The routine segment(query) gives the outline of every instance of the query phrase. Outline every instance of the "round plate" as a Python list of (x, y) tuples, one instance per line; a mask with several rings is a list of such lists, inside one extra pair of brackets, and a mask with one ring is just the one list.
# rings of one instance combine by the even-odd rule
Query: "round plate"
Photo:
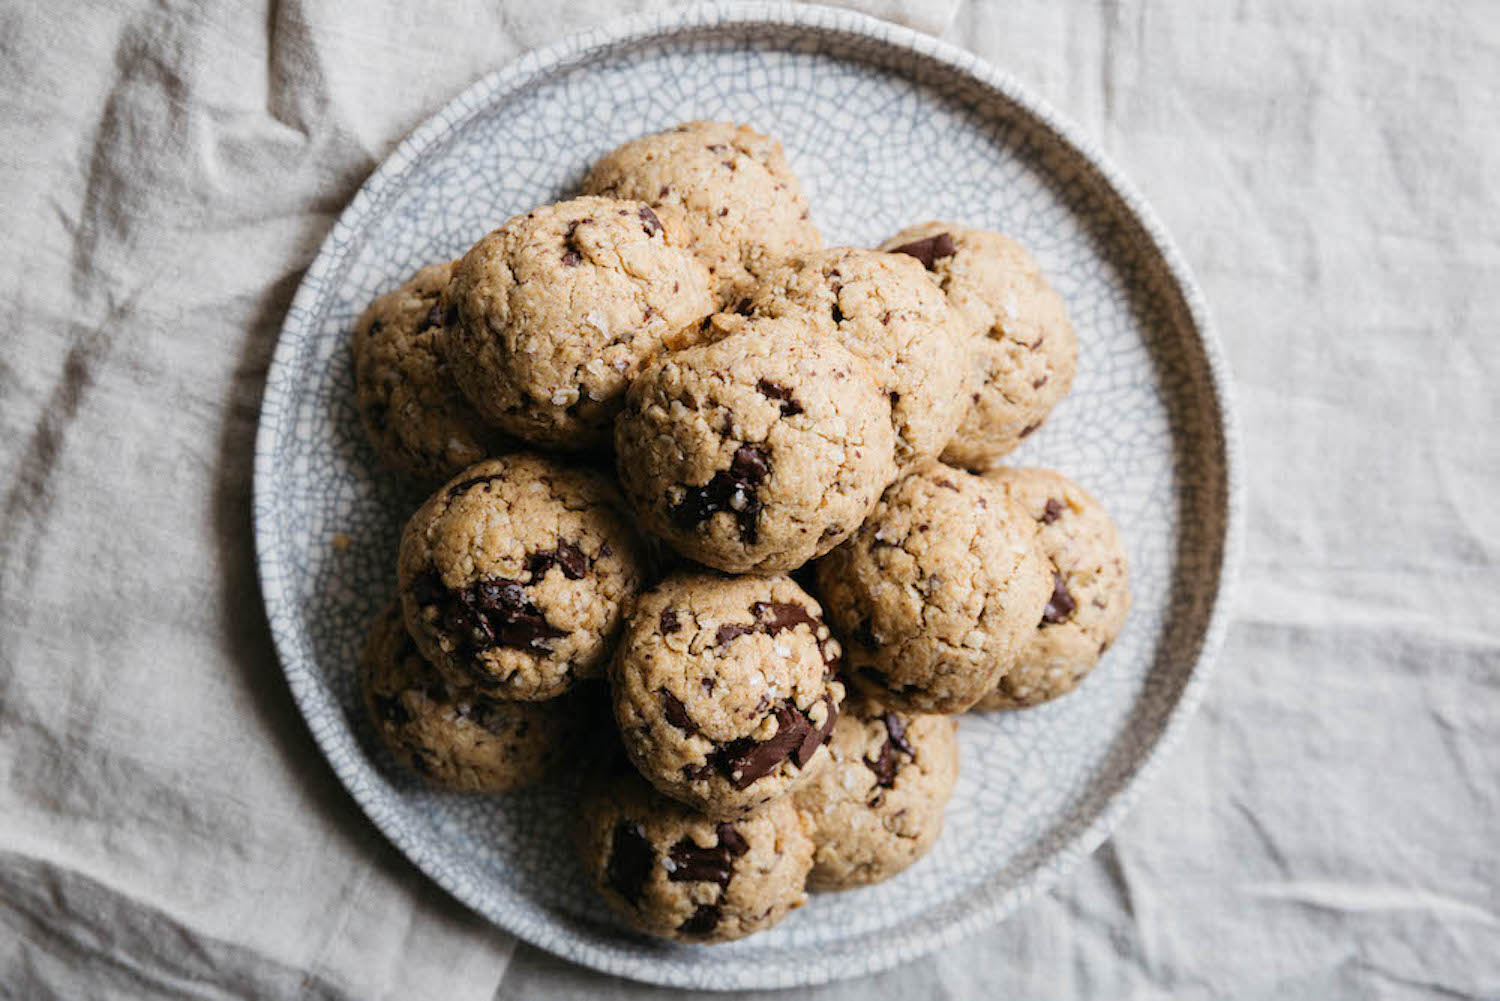
[[(637, 17), (566, 40), (479, 81), (405, 140), (354, 197), (308, 270), (286, 320), (268, 377), (256, 449), (255, 518), (262, 587), (271, 629), (292, 691), (329, 762), (368, 815), (421, 869), (467, 904), (526, 941), (574, 961), (629, 978), (700, 988), (786, 987), (869, 973), (930, 951), (1003, 916), (1064, 873), (1104, 838), (1200, 696), (1205, 666), (1219, 640), (1235, 539), (1236, 482), (1225, 370), (1194, 285), (1151, 213), (1089, 145), (1005, 75), (955, 47), (848, 11), (779, 4), (700, 7)], [(1007, 232), (1031, 248), (1067, 302), (1081, 341), (1076, 388), (1012, 461), (1058, 468), (1097, 493), (1117, 519), (1130, 554), (1136, 605), (1124, 634), (1077, 694), (1029, 712), (963, 719), (961, 775), (939, 845), (911, 870), (879, 887), (816, 897), (774, 930), (728, 946), (663, 945), (625, 932), (580, 875), (568, 847), (569, 783), (495, 799), (433, 793), (405, 777), (377, 750), (358, 708), (354, 666), (366, 625), (394, 590), (394, 554), (402, 520), (422, 499), (377, 470), (356, 419), (347, 339), (356, 316), (372, 298), (426, 264), (455, 256), (510, 216), (565, 196), (599, 155), (627, 139), (694, 118), (743, 120), (783, 141), (829, 244), (871, 245), (908, 223), (940, 217)]]

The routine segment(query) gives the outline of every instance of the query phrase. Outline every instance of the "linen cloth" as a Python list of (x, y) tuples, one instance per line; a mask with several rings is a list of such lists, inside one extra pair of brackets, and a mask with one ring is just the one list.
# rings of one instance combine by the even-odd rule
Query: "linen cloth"
[[(877, 0), (865, 8), (946, 37), (1005, 68), (1081, 125), (1152, 201), (1202, 282), (1235, 374), (1248, 492), (1248, 538), (1236, 617), (1203, 710), (1120, 830), (1074, 876), (1011, 919), (944, 952), (876, 977), (798, 993), (820, 998), (1500, 997), (1500, 338), (1500, 8), (1488, 3), (1264, 2)], [(284, 686), (259, 605), (250, 528), (250, 450), (269, 353), (302, 270), (357, 185), (407, 131), (480, 74), (582, 26), (640, 7), (639, 3), (290, 0), (209, 4), (123, 0), (88, 4), (9, 4), (0, 9), (0, 294), (9, 321), (0, 358), (0, 996), (22, 998), (655, 998), (674, 994), (581, 970), (513, 942), (428, 883), (367, 822), (318, 754)]]

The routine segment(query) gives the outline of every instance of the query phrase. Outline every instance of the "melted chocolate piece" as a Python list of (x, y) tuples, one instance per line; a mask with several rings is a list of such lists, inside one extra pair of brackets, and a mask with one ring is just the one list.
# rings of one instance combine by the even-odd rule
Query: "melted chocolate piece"
[(565, 252), (562, 257), (563, 265), (570, 268), (578, 266), (582, 261), (582, 250), (575, 241), (575, 235), (580, 223), (576, 222), (569, 225), (564, 237)]
[(698, 729), (682, 702), (668, 690), (660, 688), (659, 693), (662, 699), (665, 717), (673, 725), (689, 734), (696, 733)]
[(670, 513), (678, 525), (685, 529), (693, 528), (715, 513), (726, 510), (737, 517), (741, 541), (753, 544), (757, 541), (757, 519), (763, 503), (756, 497), (756, 490), (770, 472), (769, 458), (764, 445), (742, 444), (736, 451), (729, 470), (717, 472), (706, 485), (686, 487), (683, 499), (671, 509)]
[(526, 567), (534, 583), (540, 580), (552, 566), (557, 565), (567, 579), (578, 580), (587, 574), (589, 560), (577, 546), (567, 542), (559, 542), (555, 550), (533, 553), (528, 557)]
[(768, 398), (780, 401), (780, 412), (782, 416), (793, 416), (804, 412), (803, 407), (793, 399), (793, 391), (788, 388), (764, 379), (760, 379), (757, 384), (757, 391)]
[(668, 856), (668, 880), (675, 882), (703, 881), (715, 883), (722, 888), (726, 888), (733, 876), (733, 859), (748, 851), (748, 844), (730, 823), (720, 823), (716, 829), (719, 844), (710, 848), (699, 847), (689, 838), (680, 839), (673, 847)]
[(659, 219), (650, 207), (642, 207), (639, 211), (638, 215), (642, 222), (644, 230), (648, 236), (653, 236), (662, 231), (663, 227)]
[(504, 479), (504, 474), (497, 473), (484, 476), (475, 477), (463, 480), (449, 487), (446, 496), (451, 501), (464, 493), (474, 486)]
[(836, 302), (832, 305), (831, 312), (831, 319), (836, 324), (840, 324), (845, 320), (845, 316), (842, 311), (839, 304)]
[(653, 862), (654, 853), (640, 826), (632, 822), (622, 820), (615, 827), (612, 838), (611, 854), (606, 869), (606, 878), (610, 886), (632, 905), (638, 905)]
[(956, 244), (952, 235), (945, 232), (933, 236), (917, 240), (894, 248), (891, 252), (911, 256), (919, 260), (928, 271), (932, 270), (937, 260), (953, 256), (956, 252)]
[(799, 768), (805, 766), (817, 749), (831, 734), (837, 713), (830, 699), (825, 696), (824, 701), (828, 708), (828, 717), (823, 727), (814, 727), (807, 715), (788, 702), (783, 702), (773, 711), (778, 725), (777, 732), (768, 740), (758, 743), (748, 738), (741, 738), (721, 746), (710, 758), (715, 767), (738, 789), (743, 790), (772, 771), (783, 761), (790, 757)]
[(882, 745), (875, 760), (868, 757), (863, 758), (864, 763), (875, 775), (877, 785), (883, 788), (889, 788), (893, 786), (896, 772), (899, 767), (892, 744), (888, 740)]
[(716, 632), (715, 639), (716, 646), (723, 646), (740, 636), (754, 633), (758, 631), (756, 626), (752, 625), (732, 623), (719, 626)]
[(906, 738), (906, 727), (900, 716), (893, 712), (888, 711), (884, 716), (883, 721), (887, 730), (888, 742), (898, 750), (910, 756), (915, 757), (914, 749)]
[(1040, 428), (1042, 422), (1036, 422), (1023, 428), (1018, 437), (1022, 439), (1026, 438)]
[[(430, 570), (414, 582), (413, 589), (419, 603), (436, 606), (441, 626), (459, 640), (467, 656), (492, 647), (501, 646), (525, 649), (545, 648), (548, 641), (565, 636), (565, 632), (549, 625), (540, 610), (525, 597), (524, 584), (501, 578), (478, 581), (456, 592), (446, 588), (435, 570)], [(476, 675), (489, 676), (475, 669)]]
[(1042, 622), (1048, 624), (1058, 624), (1064, 622), (1072, 615), (1076, 608), (1076, 603), (1066, 586), (1066, 579), (1060, 571), (1054, 570), (1054, 589), (1051, 597), (1043, 612)]
[(671, 634), (676, 632), (681, 628), (681, 624), (675, 608), (667, 608), (661, 612), (659, 619), (659, 629), (664, 634)]
[(678, 926), (678, 931), (686, 935), (699, 936), (705, 936), (709, 934), (716, 928), (721, 916), (721, 909), (719, 904), (700, 904), (691, 916)]
[(1055, 498), (1048, 498), (1045, 505), (1042, 520), (1044, 524), (1050, 524), (1056, 521), (1061, 515), (1063, 511), (1063, 505)]

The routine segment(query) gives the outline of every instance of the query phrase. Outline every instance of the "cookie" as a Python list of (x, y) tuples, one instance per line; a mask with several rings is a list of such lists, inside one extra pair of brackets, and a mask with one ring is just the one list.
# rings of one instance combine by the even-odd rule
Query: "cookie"
[(437, 491), (408, 521), (399, 546), (398, 579), (407, 624), (420, 650), (455, 684), (474, 685), (493, 697), (524, 700), (548, 700), (566, 691), (575, 680), (601, 675), (627, 608), (643, 584), (639, 544), (632, 529), (617, 512), (618, 496), (607, 478), (522, 452), (471, 466)]
[(607, 903), (637, 929), (651, 935), (693, 943), (727, 942), (772, 927), (805, 901), (804, 886), (814, 850), (801, 817), (789, 798), (780, 800), (747, 817), (731, 821), (712, 820), (658, 793), (621, 761), (621, 767), (586, 785), (581, 799), (576, 841), (583, 867)]
[(738, 332), (658, 358), (633, 384), (617, 424), (615, 443), (620, 481), (646, 528), (692, 559), (728, 572), (791, 570), (832, 548), (857, 529), (896, 472), (889, 405), (869, 367), (831, 338), (810, 334), (796, 321), (763, 319), (743, 322)]
[(452, 262), (423, 268), (400, 287), (377, 298), (356, 321), (352, 342), (357, 405), (362, 426), (380, 462), (392, 470), (411, 477), (433, 480), (446, 477), (506, 447), (505, 435), (485, 424), (461, 392), (440, 352), (441, 312), (438, 301), (452, 274)]
[(832, 625), (845, 643), (845, 662), (856, 684), (885, 705), (924, 712), (957, 713), (991, 693), (1031, 636), (1052, 591), (1052, 576), (1038, 545), (1035, 522), (1007, 499), (999, 487), (967, 472), (929, 460), (889, 487), (859, 532), (816, 564), (816, 581)]
[(943, 453), (944, 461), (977, 470), (989, 468), (1038, 428), (1072, 387), (1077, 357), (1077, 340), (1061, 297), (1047, 282), (1035, 260), (1019, 243), (1003, 235), (942, 222), (928, 222), (904, 230), (882, 244), (880, 249), (912, 256), (925, 266), (974, 333), (972, 401), (956, 434)]
[(575, 451), (605, 445), (627, 385), (645, 363), (661, 351), (687, 344), (713, 305), (707, 272), (686, 248), (674, 215), (657, 213), (643, 203), (583, 196), (515, 217), (477, 243), (456, 265), (444, 302), (444, 350), (460, 387), (485, 419), (527, 442)]
[(815, 890), (839, 890), (877, 883), (902, 871), (928, 852), (941, 834), (945, 809), (959, 772), (955, 721), (945, 716), (897, 712), (856, 696), (844, 704), (829, 747), (831, 761), (793, 794), (810, 825), (816, 853), (807, 886)]
[(747, 813), (795, 788), (827, 756), (823, 749), (832, 732), (845, 690), (833, 673), (839, 649), (822, 620), (819, 603), (788, 578), (679, 573), (642, 595), (627, 625), (610, 668), (616, 718), (630, 759), (656, 789), (710, 816), (727, 820)]
[(578, 736), (569, 699), (534, 703), (495, 700), (471, 688), (453, 688), (420, 653), (406, 630), (399, 604), (394, 601), (373, 623), (359, 662), (364, 703), (378, 736), (403, 765), (437, 787), (463, 792), (502, 793), (536, 784), (556, 771)]
[(719, 304), (734, 302), (773, 265), (821, 246), (821, 237), (809, 217), (808, 204), (779, 144), (742, 124), (697, 121), (625, 143), (601, 159), (584, 180), (584, 192), (643, 201), (651, 206), (680, 209), (693, 251), (708, 268)]
[(916, 261), (907, 256), (847, 247), (838, 247), (806, 254), (798, 263), (774, 269), (735, 311), (753, 316), (788, 317), (804, 323), (810, 330), (834, 336), (851, 351), (873, 365), (890, 400), (898, 463), (905, 465), (918, 458), (939, 456), (957, 429), (969, 399), (970, 343), (956, 314)]
[(997, 689), (978, 703), (978, 709), (1013, 709), (1035, 705), (1069, 693), (1090, 672), (1124, 626), (1131, 604), (1127, 558), (1115, 525), (1100, 503), (1080, 486), (1058, 473), (1044, 469), (1000, 468), (985, 476), (1038, 523), (1040, 547), (1049, 564), (1053, 587), (1039, 623), (1011, 669), (1000, 679)]

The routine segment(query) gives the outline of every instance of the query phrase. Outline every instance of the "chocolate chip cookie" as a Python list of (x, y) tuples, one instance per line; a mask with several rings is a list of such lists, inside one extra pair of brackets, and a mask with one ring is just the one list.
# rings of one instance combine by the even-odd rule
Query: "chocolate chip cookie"
[(970, 342), (957, 315), (917, 262), (909, 257), (849, 247), (838, 247), (806, 254), (799, 262), (772, 270), (734, 311), (754, 316), (793, 318), (816, 332), (831, 335), (875, 368), (890, 402), (898, 463), (904, 465), (916, 459), (939, 456), (957, 429), (970, 396)]
[(747, 813), (795, 788), (827, 756), (823, 749), (832, 732), (845, 689), (833, 674), (840, 650), (823, 621), (820, 605), (790, 578), (679, 573), (643, 595), (627, 625), (610, 668), (616, 716), (630, 760), (662, 792), (716, 818), (733, 818)]
[(844, 704), (829, 747), (830, 762), (794, 793), (795, 801), (811, 825), (816, 854), (807, 886), (815, 890), (839, 890), (877, 883), (903, 870), (928, 852), (942, 831), (944, 811), (959, 772), (955, 721), (946, 716), (898, 712), (860, 697), (852, 697)]
[(394, 602), (373, 622), (359, 663), (365, 705), (379, 737), (402, 764), (435, 786), (464, 792), (501, 793), (538, 783), (557, 768), (578, 737), (569, 699), (535, 703), (495, 700), (472, 688), (458, 688), (449, 684), (418, 651), (407, 630), (398, 603)]
[(355, 323), (352, 345), (358, 411), (362, 426), (381, 463), (403, 475), (432, 480), (443, 478), (506, 447), (505, 435), (484, 423), (456, 385), (437, 343), (442, 328), (439, 299), (451, 276), (452, 262), (423, 268), (402, 286), (377, 298)]
[(619, 479), (646, 528), (692, 559), (729, 572), (792, 570), (854, 533), (895, 473), (890, 407), (869, 366), (829, 337), (812, 334), (793, 320), (757, 319), (739, 323), (738, 332), (658, 358), (633, 384), (615, 430)]
[(845, 661), (856, 684), (886, 705), (925, 712), (953, 713), (963, 711), (993, 690), (1031, 636), (1052, 591), (1052, 576), (1040, 550), (1033, 518), (1010, 502), (998, 486), (964, 471), (931, 460), (915, 468), (889, 488), (859, 532), (816, 564), (817, 585), (837, 634), (845, 641)]
[(582, 185), (586, 193), (638, 200), (655, 207), (681, 209), (691, 248), (709, 270), (719, 304), (732, 302), (747, 291), (772, 265), (821, 246), (821, 237), (809, 217), (807, 202), (778, 142), (740, 124), (698, 121), (627, 142), (598, 161)]
[(1057, 472), (1042, 469), (1000, 468), (985, 476), (1038, 523), (1041, 550), (1049, 563), (1053, 587), (1037, 627), (1010, 670), (1002, 676), (996, 690), (977, 703), (979, 709), (1014, 709), (1038, 704), (1071, 692), (1094, 667), (1122, 629), (1131, 605), (1126, 554), (1114, 524), (1100, 503), (1080, 486)]
[(444, 300), (444, 349), (457, 382), (483, 417), (526, 442), (577, 451), (605, 444), (627, 385), (644, 364), (661, 351), (687, 343), (712, 307), (708, 273), (687, 248), (676, 216), (664, 210), (660, 215), (644, 203), (583, 196), (513, 218), (480, 241), (457, 263)]
[(928, 222), (903, 230), (880, 246), (883, 250), (910, 255), (925, 267), (973, 332), (975, 374), (972, 401), (956, 434), (943, 453), (944, 461), (978, 470), (990, 467), (1043, 424), (1056, 404), (1070, 391), (1075, 371), (1078, 344), (1062, 299), (1045, 278), (1035, 260), (1020, 244), (1005, 235), (942, 222)]
[(496, 698), (543, 700), (558, 696), (576, 680), (601, 674), (627, 608), (642, 586), (641, 554), (635, 533), (617, 512), (618, 496), (608, 478), (522, 452), (471, 466), (437, 491), (408, 521), (402, 536), (398, 564), (399, 585), (407, 624), (419, 648), (454, 684), (471, 685)]
[(586, 785), (582, 796), (577, 838), (582, 864), (608, 904), (637, 929), (655, 936), (698, 944), (732, 941), (773, 926), (805, 900), (804, 886), (814, 851), (803, 820), (789, 798), (772, 803), (748, 817), (727, 821), (710, 819), (657, 792), (621, 761), (619, 768)]

